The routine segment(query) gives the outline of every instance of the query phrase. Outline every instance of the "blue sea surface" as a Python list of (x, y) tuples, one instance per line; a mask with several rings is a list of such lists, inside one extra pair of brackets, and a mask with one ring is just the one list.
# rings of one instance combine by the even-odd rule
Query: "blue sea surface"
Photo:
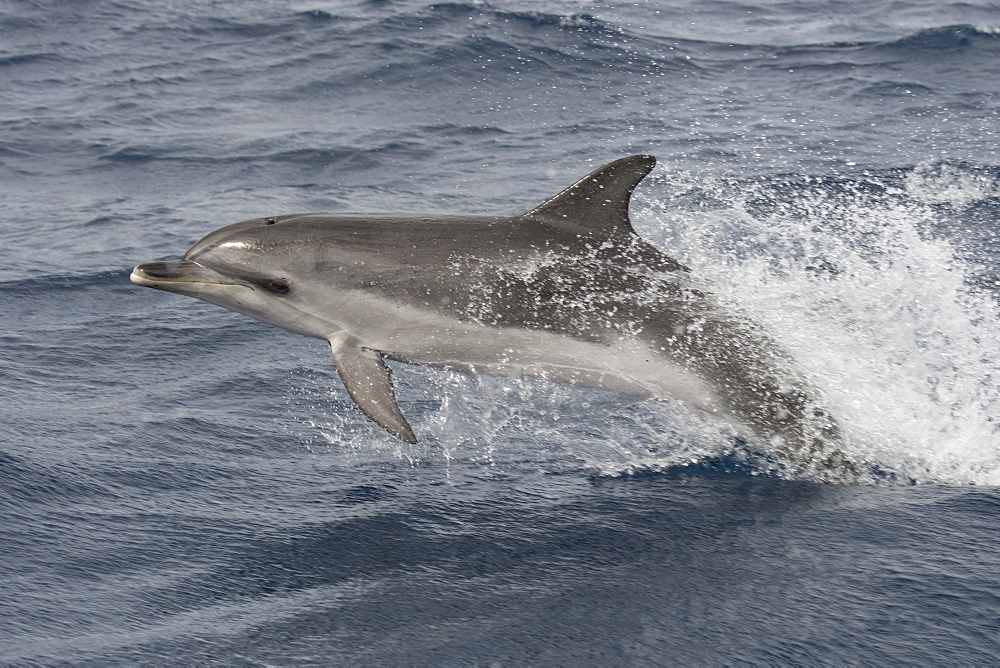
[[(1000, 3), (987, 1), (637, 2), (572, 0), (179, 2), (11, 0), (0, 4), (0, 230), (0, 663), (7, 665), (503, 665), (997, 665), (1000, 649)], [(864, 484), (831, 485), (790, 473), (767, 445), (743, 440), (678, 401), (640, 401), (599, 390), (393, 364), (398, 399), (421, 441), (401, 444), (365, 418), (346, 395), (324, 342), (294, 335), (197, 300), (134, 286), (127, 278), (135, 263), (177, 258), (207, 232), (240, 219), (304, 211), (431, 211), (512, 215), (526, 211), (604, 162), (635, 153), (657, 155), (660, 164), (635, 192), (631, 216), (639, 234), (691, 268), (722, 302), (752, 317), (793, 358), (841, 423), (848, 453), (876, 473)]]

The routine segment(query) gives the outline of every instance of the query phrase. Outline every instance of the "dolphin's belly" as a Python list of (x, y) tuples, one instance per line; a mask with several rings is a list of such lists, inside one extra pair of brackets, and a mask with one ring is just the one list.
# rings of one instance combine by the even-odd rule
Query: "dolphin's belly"
[(461, 320), (439, 312), (428, 312), (375, 300), (367, 300), (361, 317), (354, 317), (348, 329), (364, 346), (405, 362), (510, 377), (533, 378), (606, 389), (639, 396), (675, 397), (705, 411), (717, 413), (721, 403), (708, 384), (695, 374), (665, 358), (647, 342), (626, 336), (610, 344), (587, 341), (567, 335), (515, 327), (496, 327)]

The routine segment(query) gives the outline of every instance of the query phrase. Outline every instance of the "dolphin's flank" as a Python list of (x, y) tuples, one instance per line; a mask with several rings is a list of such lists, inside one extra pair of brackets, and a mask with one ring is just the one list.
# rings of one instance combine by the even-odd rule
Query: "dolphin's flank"
[(510, 217), (418, 214), (293, 214), (246, 220), (214, 231), (195, 244), (181, 260), (143, 264), (134, 268), (130, 279), (138, 284), (197, 297), (292, 331), (327, 340), (346, 390), (365, 415), (396, 437), (411, 443), (417, 441), (394, 396), (391, 373), (382, 358), (499, 375), (535, 377), (656, 397), (674, 397), (756, 433), (793, 468), (828, 481), (852, 478), (856, 470), (842, 453), (840, 430), (786, 356), (757, 325), (720, 308), (713, 297), (698, 287), (687, 268), (641, 239), (632, 229), (628, 211), (631, 192), (656, 164), (652, 156), (636, 155), (606, 164), (531, 211)]

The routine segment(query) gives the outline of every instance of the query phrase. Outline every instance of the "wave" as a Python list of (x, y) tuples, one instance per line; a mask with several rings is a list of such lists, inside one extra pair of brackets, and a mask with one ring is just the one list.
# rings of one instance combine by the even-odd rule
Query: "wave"
[(381, 132), (355, 138), (350, 144), (338, 144), (336, 138), (311, 132), (294, 131), (271, 137), (258, 139), (239, 146), (223, 146), (211, 141), (196, 143), (145, 144), (141, 143), (91, 146), (90, 151), (101, 153), (96, 157), (103, 162), (116, 165), (128, 165), (162, 161), (211, 166), (237, 165), (270, 163), (317, 169), (336, 169), (348, 165), (354, 169), (382, 166), (390, 157), (396, 160), (405, 158), (418, 159), (425, 157), (436, 143), (456, 139), (494, 139), (515, 136), (513, 132), (490, 124), (476, 125), (440, 123), (414, 125), (396, 133), (389, 139)]
[(0, 281), (0, 300), (27, 295), (36, 297), (51, 292), (61, 292), (97, 288), (116, 288), (130, 285), (128, 277), (131, 269), (116, 269), (75, 273), (68, 273), (33, 275), (24, 278)]
[(24, 53), (8, 56), (0, 56), (0, 68), (10, 68), (21, 67), (26, 65), (47, 64), (65, 64), (70, 62), (60, 54), (56, 53), (41, 52), (39, 53)]
[[(155, 35), (170, 35), (182, 41), (213, 34), (221, 39), (234, 38), (263, 41), (276, 46), (291, 39), (297, 50), (314, 45), (316, 38), (363, 36), (387, 44), (390, 37), (406, 37), (417, 43), (443, 35), (459, 35), (473, 30), (480, 34), (539, 37), (544, 36), (557, 42), (567, 38), (623, 44), (665, 39), (679, 46), (715, 47), (726, 50), (753, 48), (769, 49), (886, 47), (915, 51), (960, 49), (984, 43), (995, 43), (1000, 35), (998, 27), (957, 24), (925, 28), (904, 36), (880, 41), (846, 41), (789, 45), (691, 38), (648, 23), (641, 28), (603, 18), (592, 12), (558, 12), (501, 8), (487, 2), (389, 3), (377, 1), (363, 3), (363, 12), (326, 6), (306, 9), (275, 7), (247, 8), (237, 3), (216, 3), (212, 8), (176, 6), (169, 12), (151, 16), (142, 4), (112, 3), (86, 18), (112, 20), (128, 35), (148, 39)], [(10, 13), (0, 16), (0, 24), (11, 29), (42, 30), (52, 25), (50, 15), (40, 12), (26, 11), (19, 15)], [(749, 6), (734, 6), (734, 11), (755, 9)]]
[(594, 78), (614, 69), (651, 74), (697, 69), (689, 59), (671, 52), (673, 47), (655, 48), (650, 40), (587, 14), (562, 15), (528, 11), (502, 11), (485, 4), (441, 3), (392, 14), (375, 20), (338, 28), (335, 35), (327, 35), (327, 41), (363, 45), (361, 52), (378, 52), (378, 67), (371, 67), (372, 59), (358, 58), (342, 53), (324, 55), (322, 48), (276, 59), (271, 67), (283, 70), (302, 67), (311, 58), (330, 58), (351, 63), (322, 80), (301, 84), (299, 94), (304, 96), (333, 88), (355, 90), (361, 82), (416, 85), (425, 80), (437, 88), (447, 81), (476, 82), (488, 74), (496, 84), (509, 77), (559, 77), (562, 81)]
[[(671, 81), (686, 88), (697, 82), (730, 75), (745, 68), (782, 72), (814, 69), (820, 74), (850, 84), (853, 77), (863, 77), (855, 94), (865, 97), (924, 97), (939, 90), (951, 78), (939, 62), (926, 69), (928, 57), (948, 63), (952, 57), (973, 58), (966, 70), (988, 76), (1000, 39), (995, 31), (961, 25), (929, 29), (891, 40), (864, 42), (837, 42), (794, 45), (746, 44), (682, 38), (619, 26), (588, 14), (555, 14), (503, 11), (491, 7), (456, 3), (432, 5), (366, 22), (344, 23), (325, 28), (324, 43), (350, 46), (356, 53), (330, 49), (315, 35), (306, 40), (305, 49), (277, 54), (267, 68), (293, 77), (293, 97), (304, 100), (365, 90), (377, 97), (380, 86), (388, 90), (386, 103), (398, 103), (400, 90), (467, 88), (473, 95), (479, 86), (524, 88), (531, 85), (600, 90), (607, 94), (620, 76), (630, 81), (635, 76)], [(882, 68), (903, 58), (903, 81), (890, 79), (872, 83), (864, 73), (868, 67), (883, 77)], [(325, 76), (298, 78), (299, 71), (325, 72)]]
[(993, 28), (980, 28), (970, 25), (952, 25), (925, 29), (908, 36), (879, 44), (880, 47), (912, 54), (929, 55), (937, 56), (946, 51), (957, 51), (984, 45), (996, 48), (1000, 43), (1000, 30)]
[(764, 54), (780, 56), (799, 55), (810, 52), (858, 52), (876, 50), (895, 51), (897, 56), (902, 50), (917, 53), (932, 52), (940, 56), (943, 51), (964, 50), (971, 47), (993, 47), (1000, 43), (1000, 28), (981, 28), (965, 24), (927, 28), (907, 35), (886, 40), (811, 42), (777, 45), (760, 42), (724, 42), (675, 38), (678, 45), (696, 45), (728, 52), (750, 49), (752, 54)]
[(588, 13), (558, 14), (534, 11), (515, 11), (498, 9), (486, 3), (473, 4), (457, 2), (431, 4), (408, 14), (399, 14), (379, 23), (381, 29), (408, 29), (443, 24), (455, 24), (464, 25), (471, 21), (480, 25), (503, 24), (516, 28), (521, 27), (531, 29), (553, 29), (557, 31), (582, 32), (612, 37), (628, 37), (624, 31), (610, 23), (601, 20)]

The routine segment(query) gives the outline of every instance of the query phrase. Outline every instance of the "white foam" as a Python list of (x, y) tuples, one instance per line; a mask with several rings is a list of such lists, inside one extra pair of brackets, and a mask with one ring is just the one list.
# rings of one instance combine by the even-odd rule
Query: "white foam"
[(884, 195), (870, 189), (787, 188), (765, 214), (750, 204), (763, 187), (728, 188), (723, 182), (699, 186), (726, 204), (704, 212), (678, 212), (653, 199), (639, 197), (633, 213), (641, 230), (652, 230), (657, 243), (712, 283), (720, 298), (746, 311), (772, 333), (825, 395), (848, 436), (851, 453), (918, 482), (1000, 484), (1000, 315), (994, 297), (969, 287), (970, 268), (960, 260), (949, 242), (930, 233), (939, 214), (930, 204), (945, 201), (961, 208), (996, 193), (995, 186), (980, 176), (952, 166), (947, 169), (917, 169), (905, 180), (905, 191)]

